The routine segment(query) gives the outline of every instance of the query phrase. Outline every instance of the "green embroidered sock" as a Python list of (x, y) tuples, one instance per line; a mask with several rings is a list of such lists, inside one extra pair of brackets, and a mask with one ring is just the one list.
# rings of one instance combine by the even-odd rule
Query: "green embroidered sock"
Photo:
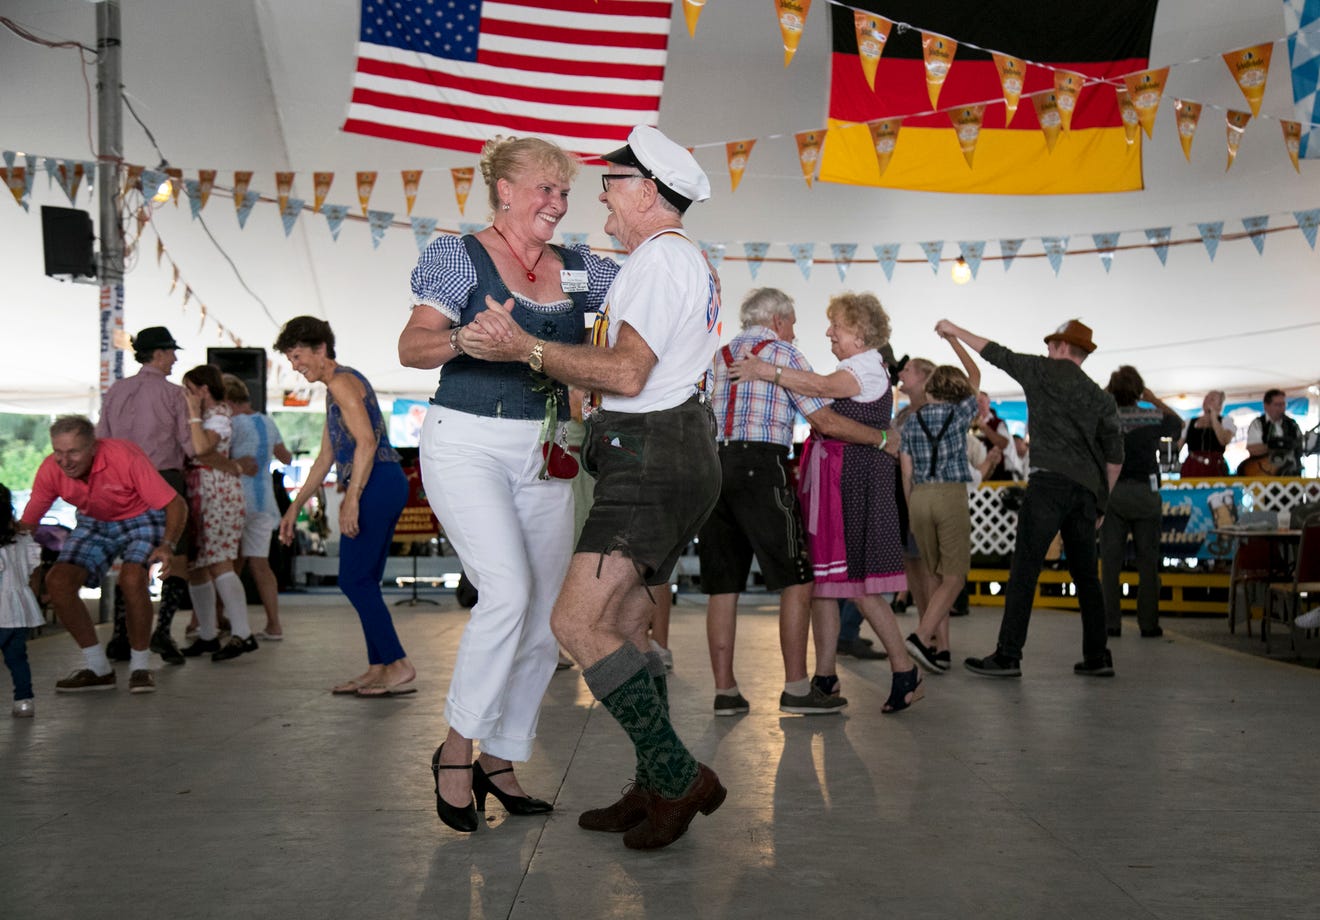
[(666, 669), (663, 660), (657, 652), (650, 651), (645, 654), (647, 664), (647, 668), (661, 702), (665, 717), (669, 718), (669, 705), (668, 701)]
[(666, 798), (679, 798), (697, 778), (697, 763), (674, 732), (655, 682), (647, 667), (642, 666), (601, 700), (602, 704), (620, 724), (633, 742), (638, 758), (638, 779), (649, 789)]

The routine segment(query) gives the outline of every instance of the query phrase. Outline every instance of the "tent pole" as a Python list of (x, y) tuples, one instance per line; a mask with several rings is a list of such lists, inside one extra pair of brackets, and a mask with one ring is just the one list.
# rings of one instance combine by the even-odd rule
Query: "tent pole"
[(114, 381), (123, 377), (123, 354), (117, 347), (115, 332), (123, 329), (124, 236), (120, 212), (120, 169), (123, 163), (122, 87), (121, 60), (122, 51), (119, 0), (102, 0), (97, 3), (97, 92), (98, 126), (97, 174), (100, 239), (100, 393), (104, 393)]

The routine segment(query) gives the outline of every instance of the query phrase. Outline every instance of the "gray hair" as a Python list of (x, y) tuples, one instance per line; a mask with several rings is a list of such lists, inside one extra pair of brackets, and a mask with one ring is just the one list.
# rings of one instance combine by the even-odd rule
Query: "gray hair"
[(74, 434), (89, 442), (95, 440), (95, 428), (87, 417), (79, 415), (62, 415), (55, 419), (49, 429), (49, 434), (52, 439), (62, 434)]
[(781, 290), (770, 287), (754, 288), (745, 295), (740, 308), (740, 320), (743, 329), (756, 325), (767, 326), (776, 317), (787, 317), (795, 314), (795, 304), (792, 298)]

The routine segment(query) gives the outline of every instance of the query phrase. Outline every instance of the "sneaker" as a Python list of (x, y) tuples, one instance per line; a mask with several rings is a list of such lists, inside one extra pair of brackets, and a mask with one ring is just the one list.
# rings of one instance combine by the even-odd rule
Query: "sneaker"
[(130, 677), (129, 692), (133, 694), (151, 693), (155, 692), (156, 688), (154, 677), (151, 671), (146, 669), (139, 669), (131, 672)]
[(1021, 676), (1020, 660), (1003, 656), (997, 652), (984, 658), (966, 658), (963, 664), (967, 670), (983, 676), (1004, 678)]
[(126, 662), (130, 660), (131, 652), (129, 640), (126, 634), (114, 634), (106, 645), (105, 652), (108, 660), (118, 662)]
[(847, 700), (839, 695), (831, 696), (821, 691), (818, 686), (812, 685), (807, 694), (799, 696), (782, 691), (779, 702), (779, 708), (781, 712), (806, 715), (836, 714), (847, 706)]
[(249, 635), (245, 639), (231, 636), (226, 643), (211, 655), (211, 661), (222, 661), (232, 659), (257, 650), (259, 646), (254, 637)]
[(925, 645), (916, 634), (912, 633), (905, 639), (905, 646), (914, 660), (925, 669), (932, 673), (941, 673), (935, 662), (935, 652), (933, 647)]
[(203, 654), (216, 652), (220, 650), (221, 646), (219, 638), (207, 640), (199, 637), (194, 640), (191, 644), (183, 649), (181, 654), (187, 657), (197, 657)]
[(33, 718), (35, 714), (35, 703), (33, 699), (29, 698), (24, 700), (15, 701), (12, 710), (12, 716), (15, 718)]
[(667, 670), (672, 670), (674, 663), (674, 657), (671, 650), (662, 646), (654, 639), (650, 639), (650, 649), (659, 655)]
[(92, 670), (86, 668), (73, 671), (68, 677), (56, 682), (56, 692), (64, 693), (112, 690), (116, 688), (116, 676), (113, 670), (105, 675), (98, 675)]
[(951, 652), (946, 649), (935, 653), (934, 660), (935, 665), (942, 671), (947, 672), (951, 667)]
[(1111, 652), (1107, 648), (1102, 655), (1092, 658), (1087, 658), (1074, 665), (1074, 673), (1079, 675), (1101, 677), (1111, 677), (1115, 674)]
[(840, 696), (840, 683), (837, 675), (814, 675), (811, 681), (812, 688), (819, 688), (820, 691), (827, 696)]
[(165, 663), (172, 665), (182, 665), (186, 663), (186, 659), (168, 632), (158, 628), (151, 634), (150, 645), (150, 651), (159, 655)]
[(1141, 629), (1140, 634), (1142, 638), (1158, 638), (1163, 636), (1164, 632), (1162, 628), (1158, 626), (1148, 629)]
[(743, 714), (749, 712), (750, 707), (748, 702), (739, 692), (731, 695), (717, 694), (714, 701), (713, 711), (715, 716), (727, 716)]
[(888, 654), (881, 650), (875, 650), (868, 641), (861, 639), (839, 640), (836, 648), (837, 654), (856, 658), (862, 660), (873, 660), (886, 659)]

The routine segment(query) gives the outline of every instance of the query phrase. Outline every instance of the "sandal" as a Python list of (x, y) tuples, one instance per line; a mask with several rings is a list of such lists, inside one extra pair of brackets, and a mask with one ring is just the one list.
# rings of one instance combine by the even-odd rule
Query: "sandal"
[(919, 668), (915, 666), (909, 671), (893, 673), (890, 696), (882, 708), (882, 713), (894, 713), (905, 709), (924, 696)]
[(331, 690), (332, 695), (353, 695), (357, 693), (359, 689), (370, 685), (369, 682), (362, 681), (360, 678), (354, 677), (346, 680), (334, 686)]

